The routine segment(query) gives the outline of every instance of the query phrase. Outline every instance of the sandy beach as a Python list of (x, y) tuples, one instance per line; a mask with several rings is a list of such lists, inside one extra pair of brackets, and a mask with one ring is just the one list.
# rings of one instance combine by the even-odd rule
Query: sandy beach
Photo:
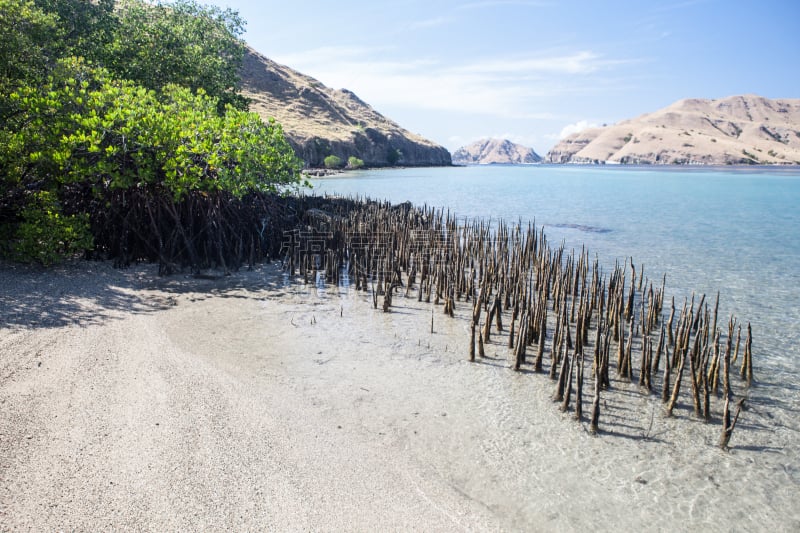
[(78, 262), (49, 271), (0, 263), (0, 531), (93, 530), (452, 531), (562, 531), (611, 530), (800, 531), (800, 427), (797, 385), (760, 375), (726, 453), (716, 447), (721, 426), (693, 420), (690, 404), (679, 405), (673, 418), (665, 418), (660, 403), (633, 384), (615, 384), (620, 393), (605, 399), (598, 437), (551, 402), (553, 384), (545, 375), (512, 372), (506, 334), (494, 336), (483, 361), (467, 362), (469, 306), (456, 302), (456, 318), (446, 317), (432, 305), (397, 295), (391, 314), (372, 309), (371, 297), (350, 288), (318, 287), (287, 278), (276, 263), (213, 280), (178, 276), (159, 278), (152, 264), (117, 271), (108, 264)]

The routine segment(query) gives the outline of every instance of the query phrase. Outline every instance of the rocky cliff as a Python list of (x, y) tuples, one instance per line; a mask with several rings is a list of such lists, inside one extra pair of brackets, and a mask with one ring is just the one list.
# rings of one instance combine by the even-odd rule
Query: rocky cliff
[(800, 99), (784, 99), (774, 100), (752, 95), (715, 99), (688, 99), (679, 101), (664, 109), (607, 127), (587, 129), (562, 140), (547, 154), (546, 161), (550, 163), (689, 164), (725, 165), (730, 164), (800, 164)]
[(330, 89), (318, 81), (271, 60), (249, 48), (244, 60), (242, 74), (242, 93), (251, 100), (250, 110), (260, 114), (264, 119), (273, 118), (282, 125), (288, 139), (298, 155), (311, 167), (322, 167), (324, 158), (330, 155), (336, 155), (346, 161), (351, 155), (362, 159), (366, 165), (375, 167), (401, 165), (410, 166), (439, 166), (452, 164), (450, 153), (444, 148), (420, 136), (409, 132), (376, 111), (350, 91)]
[(454, 151), (452, 158), (454, 164), (528, 164), (541, 162), (542, 158), (532, 149), (514, 143), (508, 140), (496, 139), (483, 139)]

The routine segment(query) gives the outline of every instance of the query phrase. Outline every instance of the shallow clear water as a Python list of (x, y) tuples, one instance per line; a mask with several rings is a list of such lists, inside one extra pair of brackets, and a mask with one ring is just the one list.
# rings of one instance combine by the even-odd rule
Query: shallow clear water
[(677, 306), (694, 291), (712, 301), (719, 289), (721, 318), (734, 313), (740, 321), (753, 323), (755, 355), (775, 378), (786, 372), (793, 375), (800, 352), (800, 191), (800, 169), (764, 168), (671, 169), (565, 166), (492, 166), (361, 171), (313, 181), (315, 194), (341, 194), (440, 207), (469, 218), (533, 221), (544, 227), (552, 246), (564, 242), (568, 249), (585, 245), (609, 271), (617, 261), (632, 257), (638, 269), (644, 264), (645, 277), (656, 280), (667, 274), (667, 296), (675, 296)]

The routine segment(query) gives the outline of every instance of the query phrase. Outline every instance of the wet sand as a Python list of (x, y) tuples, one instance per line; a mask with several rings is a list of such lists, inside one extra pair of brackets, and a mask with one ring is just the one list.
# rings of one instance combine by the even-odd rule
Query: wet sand
[(797, 531), (800, 524), (800, 429), (797, 384), (773, 383), (764, 375), (752, 390), (749, 405), (733, 435), (730, 453), (716, 447), (721, 425), (692, 420), (692, 406), (680, 403), (673, 418), (664, 418), (661, 403), (629, 384), (615, 383), (618, 394), (605, 396), (598, 437), (550, 401), (554, 386), (547, 376), (512, 372), (506, 334), (493, 336), (485, 359), (471, 365), (467, 360), (469, 307), (457, 301), (455, 320), (433, 308), (434, 332), (430, 331), (431, 305), (396, 296), (391, 314), (374, 310), (368, 294), (332, 287), (322, 289), (287, 279), (275, 264), (215, 280), (156, 276), (153, 265), (118, 271), (103, 263), (75, 263), (50, 272), (2, 264), (0, 274), (0, 530), (98, 530), (112, 529), (426, 531), (742, 530)]

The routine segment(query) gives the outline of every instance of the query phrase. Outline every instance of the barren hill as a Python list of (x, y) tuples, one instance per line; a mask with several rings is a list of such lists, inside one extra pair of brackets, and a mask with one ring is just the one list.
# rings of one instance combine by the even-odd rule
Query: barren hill
[(514, 143), (508, 140), (496, 139), (482, 139), (455, 151), (452, 158), (454, 164), (527, 164), (540, 162), (542, 158), (532, 149)]
[(567, 137), (557, 144), (547, 155), (546, 161), (552, 163), (692, 164), (800, 164), (800, 99), (769, 99), (753, 95), (746, 95), (714, 100), (706, 99), (687, 99), (679, 101), (661, 110), (603, 128), (591, 128)]
[(418, 135), (409, 132), (376, 111), (350, 91), (331, 89), (314, 79), (271, 60), (249, 48), (244, 59), (242, 74), (243, 95), (251, 99), (250, 109), (260, 114), (264, 119), (273, 118), (282, 125), (289, 141), (308, 166), (322, 166), (324, 158), (330, 155), (336, 155), (345, 160), (351, 155), (361, 159), (369, 166), (389, 166), (396, 165), (420, 166), (451, 165), (451, 156), (446, 149)]

